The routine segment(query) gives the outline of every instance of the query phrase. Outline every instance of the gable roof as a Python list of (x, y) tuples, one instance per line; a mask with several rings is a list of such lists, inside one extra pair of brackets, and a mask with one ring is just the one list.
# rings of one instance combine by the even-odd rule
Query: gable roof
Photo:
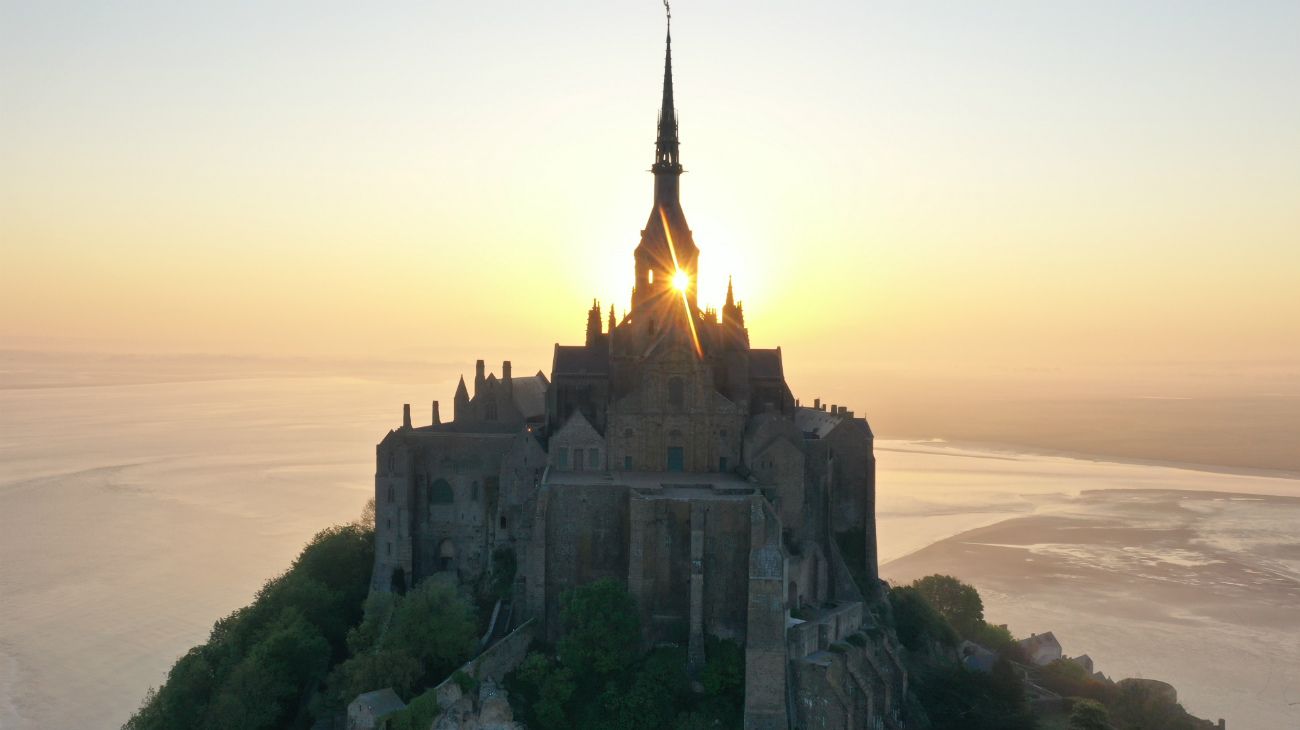
[(582, 346), (565, 346), (556, 344), (555, 348), (552, 377), (557, 377), (561, 375), (588, 375), (607, 376), (609, 372), (609, 360), (608, 353), (598, 348)]
[(823, 438), (838, 426), (846, 418), (832, 412), (814, 408), (800, 407), (795, 409), (794, 417), (796, 426), (803, 434), (805, 438)]
[(514, 403), (525, 419), (545, 416), (547, 381), (543, 373), (539, 372), (532, 376), (510, 378)]
[(404, 709), (406, 705), (390, 687), (383, 689), (360, 694), (349, 704), (349, 708), (356, 707), (366, 707), (375, 718)]

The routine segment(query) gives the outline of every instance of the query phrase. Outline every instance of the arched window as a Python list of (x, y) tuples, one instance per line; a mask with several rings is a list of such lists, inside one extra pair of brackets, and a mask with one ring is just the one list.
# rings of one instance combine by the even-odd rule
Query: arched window
[(454, 500), (454, 493), (449, 483), (443, 479), (437, 479), (431, 486), (429, 492), (429, 500), (430, 504), (452, 504)]
[(668, 385), (668, 394), (669, 404), (674, 407), (679, 408), (684, 405), (684, 385), (682, 379), (677, 377), (669, 378)]

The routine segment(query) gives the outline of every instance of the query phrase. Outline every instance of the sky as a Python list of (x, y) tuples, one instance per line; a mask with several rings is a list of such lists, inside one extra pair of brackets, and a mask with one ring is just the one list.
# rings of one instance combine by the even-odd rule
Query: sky
[[(0, 348), (500, 361), (549, 370), (552, 344), (580, 341), (591, 299), (626, 309), (632, 282), (632, 252), (650, 210), (652, 157), (663, 60), (663, 9), (659, 2), (438, 3), (248, 2), (0, 2)], [(1191, 372), (1225, 363), (1300, 363), (1300, 2), (735, 2), (678, 0), (674, 12), (674, 74), (681, 127), (684, 207), (701, 251), (700, 303), (720, 304), (731, 274), (756, 346), (783, 346), (788, 374), (802, 383), (865, 366), (911, 372), (1168, 365)]]

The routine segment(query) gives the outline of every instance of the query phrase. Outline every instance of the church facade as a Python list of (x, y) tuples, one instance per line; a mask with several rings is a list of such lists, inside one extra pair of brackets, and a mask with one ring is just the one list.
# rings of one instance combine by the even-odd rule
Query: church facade
[(644, 645), (675, 644), (687, 647), (691, 672), (704, 666), (706, 636), (735, 640), (746, 649), (745, 727), (898, 727), (907, 678), (888, 633), (873, 630), (872, 610), (881, 598), (876, 558), (874, 437), (866, 420), (844, 407), (798, 402), (784, 379), (782, 350), (752, 347), (744, 313), (729, 283), (722, 310), (701, 309), (697, 302), (698, 250), (681, 205), (679, 144), (669, 37), (655, 154), (653, 204), (632, 258), (636, 276), (629, 310), (620, 318), (592, 303), (582, 344), (556, 345), (550, 372), (517, 377), (507, 361), (493, 374), (478, 360), (471, 389), (461, 378), (447, 422), (434, 401), (430, 425), (415, 427), (407, 405), (402, 423), (377, 446), (375, 591), (402, 590), (438, 574), (472, 585), (508, 564), (516, 565), (513, 594), (500, 614), (509, 625), (533, 618), (550, 639), (558, 631), (560, 595), (568, 589), (607, 577), (626, 583), (641, 613)]

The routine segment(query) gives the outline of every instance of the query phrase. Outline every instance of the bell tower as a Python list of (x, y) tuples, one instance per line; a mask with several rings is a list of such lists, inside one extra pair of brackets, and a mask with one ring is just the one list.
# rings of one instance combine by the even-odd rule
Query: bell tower
[(661, 328), (685, 316), (695, 317), (697, 310), (697, 287), (698, 253), (680, 203), (679, 184), (683, 169), (680, 160), (678, 122), (674, 102), (671, 53), (671, 15), (669, 11), (663, 86), (654, 161), (650, 170), (654, 176), (654, 195), (652, 209), (634, 254), (636, 273), (631, 312), (634, 321)]

